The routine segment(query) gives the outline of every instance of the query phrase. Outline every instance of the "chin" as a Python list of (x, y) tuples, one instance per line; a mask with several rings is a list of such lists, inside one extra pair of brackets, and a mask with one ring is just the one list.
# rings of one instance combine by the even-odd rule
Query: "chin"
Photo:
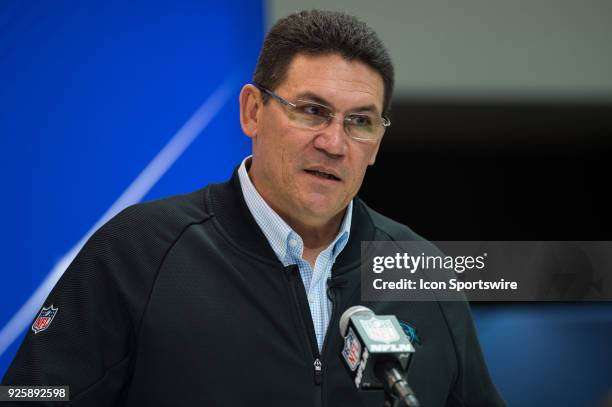
[(330, 200), (327, 196), (324, 200), (319, 197), (318, 199), (307, 199), (302, 202), (302, 206), (307, 215), (308, 215), (314, 219), (321, 220), (328, 220), (332, 218), (345, 208), (348, 202), (344, 205), (336, 200)]

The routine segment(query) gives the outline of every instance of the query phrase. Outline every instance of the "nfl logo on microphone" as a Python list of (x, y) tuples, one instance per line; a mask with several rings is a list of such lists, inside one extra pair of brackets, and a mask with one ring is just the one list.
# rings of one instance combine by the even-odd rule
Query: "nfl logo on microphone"
[(357, 338), (353, 330), (349, 327), (348, 333), (345, 339), (344, 346), (342, 354), (348, 365), (351, 371), (355, 371), (360, 361), (361, 357), (361, 344)]
[(31, 328), (34, 332), (36, 334), (45, 330), (49, 327), (59, 308), (54, 308), (52, 303), (51, 306), (42, 308), (38, 316), (33, 323)]

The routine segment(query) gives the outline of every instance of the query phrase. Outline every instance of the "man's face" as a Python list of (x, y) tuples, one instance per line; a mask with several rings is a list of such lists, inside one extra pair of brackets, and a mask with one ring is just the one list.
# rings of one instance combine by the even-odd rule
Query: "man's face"
[[(252, 127), (253, 151), (252, 165), (249, 172), (256, 187), (270, 206), (282, 216), (313, 226), (321, 225), (342, 214), (344, 209), (359, 190), (368, 165), (373, 163), (381, 141), (363, 142), (352, 139), (346, 134), (342, 120), (346, 113), (359, 113), (363, 107), (369, 106), (377, 116), (381, 116), (384, 93), (383, 77), (364, 63), (346, 60), (339, 55), (310, 56), (298, 54), (292, 61), (288, 69), (286, 80), (273, 91), (278, 95), (291, 102), (298, 100), (312, 100), (330, 107), (337, 115), (330, 125), (320, 130), (297, 128), (290, 118), (290, 113), (276, 100), (271, 97), (265, 105), (259, 104), (255, 115), (257, 123)], [(320, 172), (332, 174), (338, 179), (321, 176)]]

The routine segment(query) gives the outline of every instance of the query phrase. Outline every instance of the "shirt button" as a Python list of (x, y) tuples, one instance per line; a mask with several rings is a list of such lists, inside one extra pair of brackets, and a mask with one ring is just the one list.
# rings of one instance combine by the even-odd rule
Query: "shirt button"
[(295, 239), (291, 239), (289, 240), (289, 244), (292, 248), (293, 247), (297, 246), (297, 241)]

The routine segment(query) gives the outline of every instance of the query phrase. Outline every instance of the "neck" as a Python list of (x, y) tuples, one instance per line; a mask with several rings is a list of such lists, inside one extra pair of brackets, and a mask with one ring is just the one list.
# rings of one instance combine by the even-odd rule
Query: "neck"
[(299, 219), (293, 218), (288, 214), (282, 213), (273, 208), (294, 231), (299, 234), (303, 241), (306, 248), (314, 249), (319, 247), (324, 248), (328, 246), (334, 239), (338, 233), (344, 215), (344, 211), (342, 211), (327, 221), (322, 223), (305, 223)]
[(319, 224), (309, 224), (302, 221), (282, 212), (271, 206), (296, 233), (302, 238), (304, 245), (303, 258), (310, 263), (313, 268), (317, 257), (321, 251), (328, 247), (338, 234), (343, 217), (346, 210), (340, 212), (326, 222)]
[(259, 185), (257, 178), (253, 172), (253, 167), (247, 162), (247, 173), (252, 183), (255, 188), (266, 202), (302, 239), (304, 245), (303, 258), (313, 266), (320, 252), (329, 246), (338, 234), (346, 209), (342, 210), (330, 218), (324, 219), (313, 217), (306, 218), (294, 216), (302, 211), (296, 211), (293, 213), (284, 210), (267, 197), (267, 191)]

